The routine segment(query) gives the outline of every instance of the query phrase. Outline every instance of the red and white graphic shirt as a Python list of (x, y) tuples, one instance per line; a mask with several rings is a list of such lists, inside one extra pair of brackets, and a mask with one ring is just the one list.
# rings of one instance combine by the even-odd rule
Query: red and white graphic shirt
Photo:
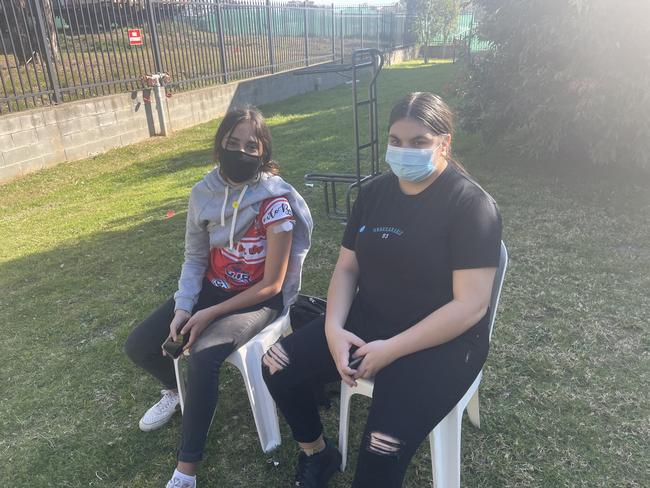
[(266, 255), (266, 232), (268, 227), (273, 224), (284, 221), (295, 222), (290, 204), (285, 197), (275, 197), (263, 201), (257, 216), (242, 238), (234, 245), (234, 249), (224, 248), (212, 248), (210, 254), (210, 266), (205, 276), (213, 285), (229, 291), (241, 291), (260, 281), (263, 277)]

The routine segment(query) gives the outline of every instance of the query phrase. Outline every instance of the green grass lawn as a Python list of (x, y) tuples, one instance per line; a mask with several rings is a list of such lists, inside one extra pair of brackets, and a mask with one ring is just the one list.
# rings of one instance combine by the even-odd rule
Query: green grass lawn
[[(185, 213), (190, 187), (210, 169), (211, 142), (218, 120), (177, 133), (44, 171), (0, 187), (0, 348), (3, 382), (0, 398), (0, 487), (162, 487), (173, 469), (180, 425), (178, 416), (162, 430), (146, 434), (138, 431), (138, 418), (158, 396), (159, 385), (127, 360), (121, 347), (132, 327), (174, 291), (182, 260)], [(460, 158), (500, 205), (504, 221), (504, 236), (511, 258), (481, 390), (482, 430), (464, 423), (462, 451), (463, 487), (649, 487), (648, 324), (650, 320), (650, 184), (587, 170), (578, 175), (550, 173), (544, 161), (534, 166), (494, 150), (484, 150), (476, 137), (460, 133), (454, 143)], [(304, 95), (264, 107), (274, 138), (274, 152), (286, 178), (304, 194), (315, 216), (314, 244), (304, 271), (304, 293), (325, 294), (344, 226), (324, 217), (321, 188), (306, 188), (301, 181), (307, 171), (350, 168), (352, 140), (349, 84), (332, 90)], [(221, 401), (210, 436), (198, 485), (217, 487), (289, 487), (296, 450), (282, 421), (283, 445), (272, 454), (262, 454), (239, 371), (227, 366), (223, 375)], [(408, 64), (390, 67), (380, 76), (381, 130), (384, 135), (390, 106), (407, 91), (438, 91), (455, 79), (455, 66)], [(354, 399), (351, 467), (329, 484), (333, 488), (349, 486), (368, 401)], [(422, 446), (408, 471), (406, 488), (429, 486), (431, 477), (428, 446)], [(328, 435), (337, 437), (337, 398), (323, 415)], [(270, 458), (280, 462), (275, 469), (267, 463)]]

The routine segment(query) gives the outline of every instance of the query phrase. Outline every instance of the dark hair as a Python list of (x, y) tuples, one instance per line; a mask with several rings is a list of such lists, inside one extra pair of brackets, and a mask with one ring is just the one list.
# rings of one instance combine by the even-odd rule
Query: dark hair
[[(389, 120), (389, 127), (399, 120), (406, 118), (412, 118), (419, 121), (427, 127), (436, 135), (450, 134), (452, 137), (454, 133), (454, 114), (451, 108), (437, 95), (427, 92), (414, 92), (406, 95), (395, 104), (391, 112)], [(459, 162), (452, 158), (450, 149), (445, 158), (463, 173), (468, 174), (466, 170)]]
[(271, 135), (265, 120), (261, 113), (256, 107), (248, 105), (243, 107), (232, 109), (225, 115), (217, 130), (214, 140), (214, 161), (218, 164), (221, 145), (222, 141), (231, 134), (237, 125), (244, 121), (250, 122), (253, 126), (255, 135), (262, 145), (262, 166), (260, 171), (275, 175), (279, 174), (280, 170), (278, 163), (272, 159), (272, 142)]

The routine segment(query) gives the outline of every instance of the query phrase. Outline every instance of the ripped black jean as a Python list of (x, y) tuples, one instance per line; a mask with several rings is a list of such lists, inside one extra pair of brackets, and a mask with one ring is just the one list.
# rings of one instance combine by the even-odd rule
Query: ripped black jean
[[(374, 379), (374, 391), (356, 466), (353, 488), (401, 488), (409, 463), (419, 446), (433, 428), (449, 413), (472, 383), (484, 364), (489, 349), (489, 334), (487, 318), (485, 318), (460, 336), (444, 344), (403, 357), (381, 370)], [(264, 378), (272, 395), (292, 430), (294, 439), (299, 442), (313, 442), (324, 432), (310, 385), (315, 381), (326, 382), (340, 379), (329, 351), (324, 331), (324, 318), (319, 318), (280, 341), (272, 350), (276, 352), (275, 362), (283, 365), (282, 369), (273, 373), (263, 364)], [(375, 340), (355, 330), (354, 324), (347, 323), (346, 328), (366, 341)], [(281, 357), (277, 356), (279, 344)]]

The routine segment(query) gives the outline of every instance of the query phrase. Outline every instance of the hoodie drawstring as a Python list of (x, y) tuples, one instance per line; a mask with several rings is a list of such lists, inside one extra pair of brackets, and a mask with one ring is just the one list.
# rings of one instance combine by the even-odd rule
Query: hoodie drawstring
[(225, 193), (224, 200), (222, 205), (221, 214), (221, 226), (225, 228), (225, 211), (228, 199), (228, 191), (229, 189), (228, 185), (225, 185)]
[[(233, 249), (234, 247), (234, 241), (233, 243), (236, 221), (238, 210), (240, 204), (244, 197), (245, 193), (248, 189), (248, 185), (245, 185), (242, 190), (240, 194), (238, 199), (233, 202), (234, 211), (233, 213), (231, 226), (229, 240), (230, 248)], [(226, 185), (226, 193), (228, 187)], [(225, 205), (224, 210), (225, 212)]]

